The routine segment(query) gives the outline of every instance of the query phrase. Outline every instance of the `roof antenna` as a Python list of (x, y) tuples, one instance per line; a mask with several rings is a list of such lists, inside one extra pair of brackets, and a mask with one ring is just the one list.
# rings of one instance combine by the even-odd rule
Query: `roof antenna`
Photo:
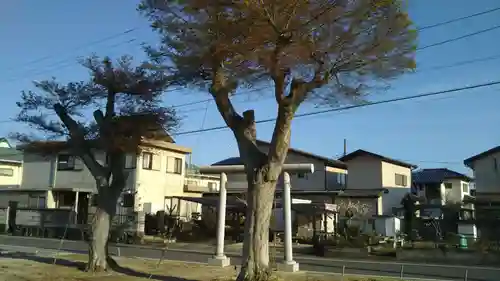
[(344, 142), (343, 147), (344, 145), (343, 150), (343, 156), (346, 156), (347, 152), (347, 141), (344, 137)]

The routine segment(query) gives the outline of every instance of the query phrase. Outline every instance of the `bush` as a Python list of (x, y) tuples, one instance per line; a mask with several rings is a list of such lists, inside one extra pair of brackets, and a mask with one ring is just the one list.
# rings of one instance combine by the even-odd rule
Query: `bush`
[(360, 235), (361, 231), (360, 226), (358, 225), (349, 225), (350, 226), (347, 226), (346, 233), (348, 237), (358, 237)]

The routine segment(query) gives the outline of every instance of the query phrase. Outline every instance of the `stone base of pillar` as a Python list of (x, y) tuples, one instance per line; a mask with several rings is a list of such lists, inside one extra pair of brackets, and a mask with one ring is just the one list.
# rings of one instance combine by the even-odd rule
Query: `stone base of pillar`
[(280, 263), (277, 265), (278, 269), (278, 271), (285, 272), (298, 272), (299, 270), (299, 265), (297, 262), (293, 261), (291, 262), (284, 262)]
[(226, 267), (230, 265), (230, 258), (229, 258), (225, 256), (217, 257), (219, 256), (214, 256), (210, 258), (209, 257), (208, 263), (209, 265), (221, 267)]

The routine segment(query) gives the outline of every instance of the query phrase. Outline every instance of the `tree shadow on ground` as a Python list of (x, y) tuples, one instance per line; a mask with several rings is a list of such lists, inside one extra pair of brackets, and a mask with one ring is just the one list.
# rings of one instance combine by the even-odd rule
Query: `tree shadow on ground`
[[(159, 275), (157, 274), (151, 274), (146, 272), (142, 272), (126, 267), (119, 266), (116, 262), (115, 264), (111, 266), (113, 271), (120, 274), (132, 277), (143, 278), (154, 280), (163, 281), (200, 281), (198, 280), (181, 278), (179, 277)], [(38, 256), (34, 254), (15, 252), (11, 252), (7, 253), (1, 253), (0, 258), (7, 258), (14, 259), (27, 260), (51, 265), (54, 264), (54, 257)], [(55, 265), (63, 266), (71, 268), (75, 268), (81, 271), (85, 271), (86, 263), (81, 261), (75, 261), (62, 258), (57, 258), (55, 261)]]

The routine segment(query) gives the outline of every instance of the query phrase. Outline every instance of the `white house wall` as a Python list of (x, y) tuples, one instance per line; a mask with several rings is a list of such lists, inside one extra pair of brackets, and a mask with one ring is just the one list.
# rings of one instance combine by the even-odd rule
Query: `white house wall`
[[(57, 170), (57, 162), (55, 164), (53, 168), (55, 169), (55, 182), (54, 189), (69, 189), (76, 190), (84, 192), (88, 192), (97, 193), (95, 180), (90, 172), (79, 158), (74, 161), (80, 162), (78, 165), (83, 168), (80, 170)], [(104, 153), (95, 153), (94, 156), (99, 163), (103, 164), (105, 159)], [(54, 159), (54, 161), (58, 161)]]
[[(411, 169), (383, 161), (377, 158), (366, 155), (364, 156), (360, 156), (350, 160), (347, 162), (349, 174), (347, 183), (348, 189), (380, 189), (384, 188), (388, 190), (388, 193), (384, 193), (379, 201), (379, 205), (376, 212), (380, 215), (382, 214), (387, 215), (392, 214), (392, 208), (401, 206), (401, 200), (406, 194), (410, 192), (411, 180)], [(397, 186), (395, 182), (395, 173), (406, 175), (407, 179), (406, 185), (402, 186)]]
[[(6, 190), (8, 191), (3, 191), (1, 192), (0, 201), (0, 206), (1, 208), (5, 208), (9, 206), (9, 201), (13, 201), (18, 203), (18, 207), (24, 208), (31, 207), (37, 207), (35, 206), (31, 206), (29, 205), (31, 198), (46, 197), (46, 192), (40, 191), (30, 191), (30, 192), (19, 190)], [(42, 207), (46, 207), (44, 206), (39, 206)]]
[[(497, 152), (474, 161), (474, 175), (476, 191), (478, 193), (500, 193), (500, 152)], [(497, 166), (495, 169), (495, 160), (496, 158)]]
[[(144, 210), (144, 203), (150, 203), (151, 208), (151, 212), (154, 212), (165, 209), (165, 196), (185, 196), (184, 191), (185, 168), (186, 156), (184, 152), (169, 151), (165, 150), (148, 148), (148, 150), (158, 155), (158, 163), (154, 164), (154, 170), (147, 170), (143, 168), (142, 154), (136, 157), (136, 169), (124, 169), (129, 173), (125, 189), (135, 193), (135, 208), (138, 212)], [(90, 172), (82, 163), (82, 170), (57, 171), (57, 156), (43, 156), (35, 154), (25, 154), (24, 159), (24, 165), (22, 181), (22, 190), (46, 190), (69, 189), (96, 193), (95, 181)], [(167, 173), (167, 156), (171, 156), (182, 159), (182, 174)], [(96, 153), (96, 157), (100, 164), (104, 162), (104, 153)], [(48, 198), (47, 203), (51, 206), (53, 202)], [(193, 196), (201, 196), (201, 194), (194, 194)]]
[[(401, 201), (403, 197), (407, 194), (411, 192), (412, 176), (411, 170), (410, 168), (397, 165), (383, 161), (381, 161), (382, 173), (382, 187), (388, 190), (388, 193), (383, 194), (382, 198), (383, 208), (383, 214), (388, 215), (392, 214), (393, 208), (397, 207), (401, 207)], [(396, 184), (396, 174), (406, 175), (406, 184), (402, 186)]]
[(360, 156), (348, 161), (348, 179), (347, 184), (349, 189), (378, 189), (382, 188), (382, 166), (380, 160), (372, 157), (364, 156)]
[(52, 186), (53, 182), (54, 172), (51, 172), (52, 168), (56, 169), (53, 162), (56, 156), (44, 156), (36, 154), (30, 154), (26, 153), (23, 157), (22, 186), (20, 187), (24, 190), (34, 190), (47, 189)]
[[(409, 168), (382, 161), (382, 186), (385, 188), (392, 188), (390, 187), (407, 189), (411, 188), (412, 180), (412, 176), (411, 169)], [(405, 175), (407, 179), (405, 185), (403, 186), (396, 185), (395, 174), (400, 174)]]
[[(464, 198), (465, 195), (469, 195), (470, 193), (470, 187), (468, 182), (463, 181), (459, 179), (449, 179), (444, 182), (448, 183), (451, 183), (452, 187), (451, 189), (445, 189), (444, 183), (441, 185), (441, 189), (444, 189), (444, 191), (443, 204), (447, 203), (458, 202), (462, 202)], [(467, 184), (468, 188), (467, 187), (467, 192), (463, 192), (463, 184)]]
[(385, 215), (389, 215), (393, 214), (393, 208), (398, 208), (402, 206), (401, 201), (406, 194), (410, 192), (409, 188), (408, 190), (401, 188), (388, 188), (388, 192), (383, 194), (381, 198), (382, 204), (382, 214)]
[[(311, 163), (314, 164), (314, 173), (305, 175), (301, 178), (296, 174), (291, 174), (290, 180), (291, 180), (292, 189), (299, 190), (316, 191), (320, 191), (325, 190), (325, 167), (324, 162), (319, 160), (308, 157), (291, 152), (290, 154), (289, 152), (284, 164), (298, 164), (302, 163), (307, 164)], [(278, 184), (278, 188), (282, 188), (283, 183), (281, 180)]]
[[(310, 157), (291, 151), (287, 154), (287, 158), (285, 160), (285, 164), (314, 164), (314, 173), (305, 175), (304, 177), (299, 177), (299, 175), (291, 175), (291, 182), (292, 188), (297, 190), (318, 191), (323, 191), (326, 189), (332, 190), (335, 189), (339, 189), (341, 186), (337, 182), (337, 173), (325, 172), (326, 167), (325, 165), (325, 161), (312, 157)], [(261, 144), (259, 148), (266, 152), (268, 151), (268, 145)], [(281, 180), (278, 185), (278, 188), (280, 188), (282, 184)], [(342, 172), (347, 174), (347, 171)], [(332, 170), (336, 170), (335, 168)]]
[[(285, 164), (297, 164), (301, 163), (308, 164), (314, 164), (314, 173), (305, 175), (302, 177), (296, 174), (290, 174), (292, 189), (296, 190), (319, 191), (325, 191), (325, 183), (328, 183), (331, 189), (340, 187), (336, 184), (337, 178), (337, 174), (333, 173), (326, 173), (328, 177), (328, 182), (325, 182), (325, 166), (322, 161), (295, 153), (289, 152), (286, 159)], [(232, 191), (247, 190), (246, 175), (242, 173), (240, 174), (227, 174), (228, 179), (227, 190)], [(277, 186), (278, 189), (282, 188), (282, 180), (279, 180)], [(260, 148), (265, 151), (265, 147)]]
[(20, 186), (20, 185), (22, 181), (22, 174), (23, 168), (21, 164), (0, 163), (0, 169), (12, 169), (12, 175), (1, 175), (0, 173), (0, 186)]
[[(186, 196), (184, 192), (185, 167), (186, 155), (178, 152), (155, 149), (151, 149), (150, 151), (158, 155), (158, 162), (153, 164), (153, 170), (143, 169), (143, 163), (142, 154), (138, 157), (137, 162), (136, 176), (137, 178), (135, 187), (136, 195), (135, 206), (136, 210), (140, 211), (149, 209), (149, 204), (151, 207), (151, 212), (155, 213), (160, 210), (165, 210), (165, 197), (172, 196)], [(167, 157), (174, 157), (182, 159), (182, 174), (167, 173)], [(201, 197), (201, 194), (192, 193), (189, 196)]]

